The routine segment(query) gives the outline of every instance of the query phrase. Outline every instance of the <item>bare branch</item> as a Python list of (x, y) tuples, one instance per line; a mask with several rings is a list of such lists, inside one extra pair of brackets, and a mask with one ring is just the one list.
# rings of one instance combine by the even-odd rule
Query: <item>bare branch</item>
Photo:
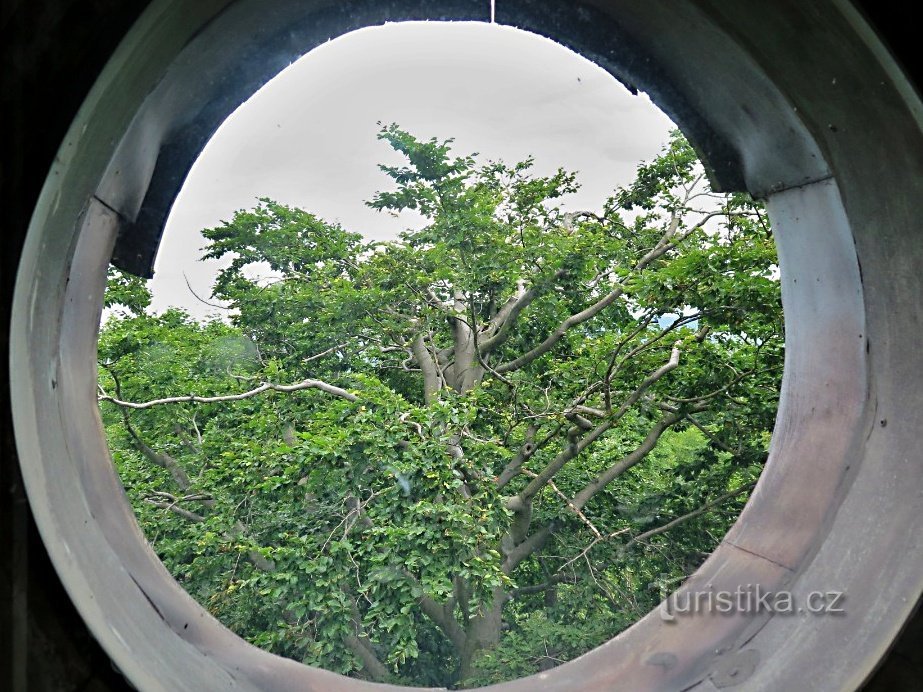
[(548, 337), (537, 346), (519, 357), (506, 363), (499, 364), (496, 368), (497, 372), (504, 373), (517, 370), (528, 364), (549, 351), (561, 340), (568, 330), (594, 317), (600, 312), (617, 300), (624, 293), (624, 285), (618, 284), (612, 291), (595, 303), (583, 310), (566, 318)]
[(151, 496), (167, 500), (174, 503), (196, 501), (207, 502), (213, 499), (210, 494), (196, 493), (188, 494), (181, 497), (177, 497), (173, 494), (162, 491), (152, 491)]
[(201, 297), (194, 291), (186, 274), (183, 272), (183, 276), (188, 289), (193, 296), (199, 301), (207, 306), (212, 307), (219, 309), (225, 310), (229, 310), (233, 309), (229, 306), (221, 305), (209, 302)]
[(711, 509), (725, 502), (730, 499), (750, 490), (755, 486), (756, 482), (752, 482), (732, 491), (726, 493), (698, 508), (671, 521), (666, 524), (638, 535), (634, 537), (623, 546), (622, 551), (626, 550), (632, 545), (670, 530), (675, 527), (707, 512)]
[[(452, 306), (446, 302), (441, 300), (435, 293), (431, 287), (426, 287), (425, 294), (428, 300), (429, 304), (444, 312), (450, 312)], [(414, 289), (408, 285), (409, 288)]]
[(524, 282), (520, 281), (517, 287), (517, 291), (500, 309), (492, 319), (487, 330), (488, 338), (480, 341), (480, 354), (485, 356), (504, 343), (509, 336), (519, 316), (540, 294), (543, 288), (566, 274), (565, 270), (561, 269), (555, 273), (550, 281), (538, 281), (527, 289)]
[(552, 576), (548, 581), (540, 584), (515, 588), (510, 594), (510, 598), (514, 599), (520, 596), (544, 592), (553, 588), (567, 579), (565, 575), (558, 574)]
[[(586, 558), (591, 550), (597, 545), (601, 543), (606, 542), (618, 536), (628, 532), (629, 528), (624, 528), (607, 534), (598, 536), (575, 556), (564, 563), (558, 568), (559, 572), (565, 569), (572, 564), (582, 558)], [(587, 557), (587, 565), (592, 571), (592, 568)]]
[(311, 356), (304, 358), (302, 362), (310, 362), (318, 359), (346, 346), (347, 342), (343, 342)]
[(192, 394), (185, 396), (168, 397), (140, 403), (124, 401), (106, 394), (99, 395), (98, 402), (107, 401), (124, 408), (135, 409), (145, 409), (160, 405), (176, 403), (212, 403), (242, 400), (253, 397), (268, 391), (277, 391), (285, 393), (309, 389), (317, 389), (352, 402), (358, 401), (358, 397), (346, 390), (316, 379), (306, 379), (290, 385), (283, 385), (266, 382), (251, 390), (242, 393), (205, 397)]
[(736, 454), (740, 452), (740, 449), (735, 450), (720, 440), (692, 415), (686, 414), (684, 417), (703, 433), (715, 446), (724, 451), (729, 453)]
[[(147, 460), (167, 470), (178, 487), (185, 492), (191, 485), (191, 480), (182, 465), (170, 455), (159, 452), (147, 445), (132, 425), (127, 409), (121, 408), (121, 414), (125, 427), (137, 448)], [(120, 393), (120, 381), (116, 372), (108, 364), (101, 364), (110, 374), (115, 385), (116, 393)], [(96, 384), (102, 396), (107, 396), (101, 384)]]
[(573, 409), (564, 413), (564, 417), (580, 429), (585, 430), (592, 430), (594, 426), (591, 421)]
[[(611, 355), (603, 382), (605, 386), (604, 395), (607, 409), (611, 409), (611, 382), (618, 370), (627, 362), (642, 352), (651, 348), (676, 329), (701, 317), (701, 313), (686, 316), (681, 315), (669, 325), (663, 329), (655, 336), (641, 343), (631, 350), (617, 362), (617, 358), (621, 350), (628, 341), (642, 331), (640, 328), (633, 331), (631, 335), (620, 343)], [(648, 326), (651, 320), (647, 319), (643, 324), (644, 329)], [(702, 337), (696, 339), (700, 341), (706, 335), (702, 332)]]
[(768, 367), (761, 370), (753, 369), (740, 373), (733, 379), (723, 386), (717, 389), (700, 396), (684, 398), (669, 396), (665, 396), (666, 399), (675, 403), (696, 403), (706, 401), (717, 397), (725, 393), (735, 385), (747, 377), (759, 373), (771, 372), (780, 369), (781, 365)]
[(587, 406), (580, 404), (576, 404), (578, 405), (573, 406), (573, 410), (577, 412), (585, 414), (594, 416), (600, 418), (604, 418), (607, 414), (607, 412), (603, 410)]
[(174, 502), (163, 502), (150, 498), (145, 498), (145, 502), (162, 509), (168, 510), (193, 523), (200, 523), (206, 521), (203, 516), (182, 508)]
[[(705, 513), (726, 501), (751, 489), (756, 483), (751, 483), (725, 494), (694, 510), (671, 521), (664, 525), (635, 536), (620, 548), (623, 553), (631, 546), (654, 536), (664, 533), (681, 524)], [(612, 539), (627, 532), (629, 528), (623, 528), (595, 539), (574, 557), (568, 560), (557, 569), (559, 573), (573, 563), (582, 558), (588, 559), (588, 553), (597, 545)]]

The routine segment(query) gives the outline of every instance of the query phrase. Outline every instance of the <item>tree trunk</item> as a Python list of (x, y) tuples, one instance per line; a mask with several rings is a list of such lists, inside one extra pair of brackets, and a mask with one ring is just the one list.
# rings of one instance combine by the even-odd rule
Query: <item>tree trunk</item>
[(502, 614), (503, 606), (508, 599), (506, 591), (499, 587), (494, 587), (492, 594), (491, 605), (487, 610), (469, 619), (465, 632), (464, 644), (459, 652), (459, 667), (458, 676), (459, 682), (464, 682), (474, 674), (476, 656), (482, 649), (494, 647), (499, 642), (502, 626)]

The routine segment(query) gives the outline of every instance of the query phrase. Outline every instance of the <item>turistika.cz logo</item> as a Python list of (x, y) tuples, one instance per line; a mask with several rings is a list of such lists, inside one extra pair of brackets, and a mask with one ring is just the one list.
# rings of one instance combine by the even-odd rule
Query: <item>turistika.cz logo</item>
[(710, 584), (700, 591), (689, 588), (664, 596), (659, 608), (660, 618), (666, 621), (673, 621), (679, 617), (700, 614), (716, 613), (729, 615), (741, 613), (750, 614), (767, 613), (785, 615), (803, 614), (820, 615), (844, 615), (845, 593), (840, 591), (812, 591), (802, 596), (796, 595), (789, 591), (773, 591), (764, 589), (760, 584), (738, 585), (735, 590), (716, 590)]

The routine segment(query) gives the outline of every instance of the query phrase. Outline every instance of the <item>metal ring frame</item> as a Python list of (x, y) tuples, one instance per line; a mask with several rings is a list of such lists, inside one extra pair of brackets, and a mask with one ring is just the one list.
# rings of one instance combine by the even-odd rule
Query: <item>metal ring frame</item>
[[(844, 616), (701, 615), (664, 622), (655, 612), (608, 643), (545, 674), (496, 686), (497, 690), (707, 690), (741, 685), (746, 690), (858, 688), (880, 660), (923, 593), (923, 468), (918, 439), (923, 378), (918, 340), (923, 323), (923, 233), (923, 104), (858, 12), (844, 0), (761, 2), (757, 0), (593, 0), (582, 4), (535, 0), (508, 0), (498, 6), (498, 21), (549, 36), (598, 62), (630, 85), (646, 90), (692, 139), (719, 188), (747, 190), (766, 199), (777, 235), (786, 312), (787, 352), (782, 397), (769, 462), (752, 499), (731, 532), (683, 589), (733, 590), (743, 584), (791, 591), (797, 602), (812, 591), (845, 591)], [(362, 26), (407, 19), (486, 19), (487, 2), (459, 0), (352, 1), (284, 0), (268, 5), (252, 0), (156, 1), (127, 35), (78, 114), (56, 158), (31, 223), (15, 292), (11, 352), (15, 431), (31, 505), (49, 553), (73, 601), (114, 662), (142, 690), (392, 690), (281, 659), (248, 645), (214, 620), (174, 582), (143, 540), (108, 456), (95, 400), (95, 348), (106, 266), (110, 258), (142, 274), (150, 269), (166, 213), (193, 160), (223, 118), (282, 66), (326, 39)]]

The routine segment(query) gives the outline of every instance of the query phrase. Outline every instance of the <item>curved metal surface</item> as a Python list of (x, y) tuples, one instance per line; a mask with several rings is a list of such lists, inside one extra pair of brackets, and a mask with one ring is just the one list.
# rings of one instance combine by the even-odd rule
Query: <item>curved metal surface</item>
[[(782, 400), (769, 462), (749, 506), (721, 545), (684, 588), (688, 592), (760, 585), (765, 590), (789, 589), (800, 599), (812, 591), (846, 591), (844, 617), (772, 616), (767, 613), (697, 615), (666, 622), (655, 612), (608, 644), (540, 676), (496, 686), (498, 690), (712, 689), (854, 689), (868, 676), (923, 592), (923, 468), (918, 450), (918, 394), (923, 385), (915, 341), (922, 323), (923, 248), (918, 227), (923, 214), (923, 131), (920, 102), (856, 12), (845, 2), (758, 2), (598, 0), (581, 5), (534, 0), (509, 1), (498, 7), (498, 21), (543, 33), (587, 55), (651, 95), (690, 134), (718, 185), (767, 197), (780, 250), (787, 328), (787, 358)], [(390, 19), (479, 18), (485, 3), (460, 0), (343, 3), (280, 1), (270, 14), (255, 0), (188, 3), (166, 0), (153, 4), (125, 40), (92, 92), (65, 140), (34, 215), (17, 282), (11, 359), (17, 442), (35, 518), (62, 579), (86, 621), (120, 668), (142, 689), (386, 689), (274, 657), (248, 645), (217, 623), (172, 580), (144, 542), (108, 458), (95, 403), (95, 342), (106, 264), (113, 248), (125, 267), (149, 269), (171, 199), (199, 150), (226, 114), (287, 61), (339, 32)]]

